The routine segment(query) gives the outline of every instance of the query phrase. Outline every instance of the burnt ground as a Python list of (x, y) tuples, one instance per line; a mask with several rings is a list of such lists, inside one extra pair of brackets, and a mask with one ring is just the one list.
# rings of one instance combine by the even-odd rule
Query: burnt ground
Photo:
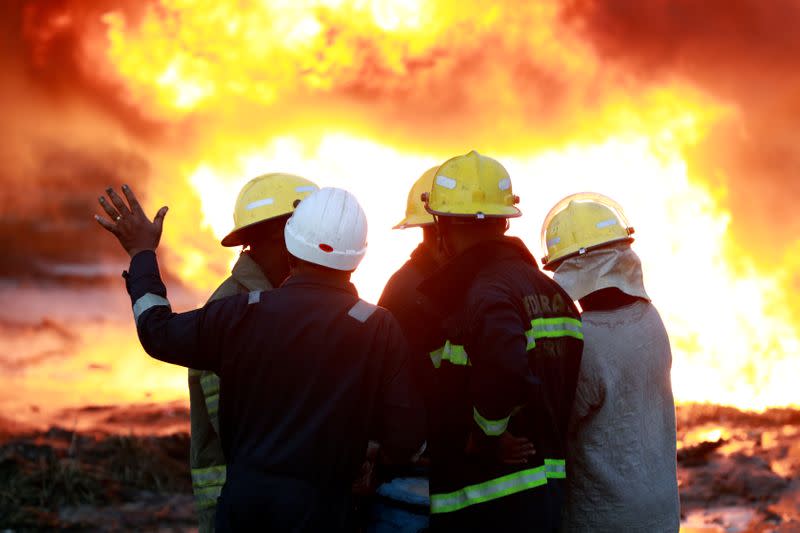
[[(71, 430), (55, 425), (46, 430), (26, 428), (14, 423), (0, 423), (0, 529), (30, 531), (61, 529), (80, 531), (195, 531), (188, 463), (188, 413), (184, 407), (153, 405), (129, 407), (89, 407), (80, 412), (92, 419), (95, 430)], [(770, 532), (800, 532), (800, 411), (785, 409), (756, 414), (718, 406), (697, 405), (678, 407), (679, 452), (679, 479), (685, 531)], [(75, 418), (74, 411), (64, 414), (64, 420)]]

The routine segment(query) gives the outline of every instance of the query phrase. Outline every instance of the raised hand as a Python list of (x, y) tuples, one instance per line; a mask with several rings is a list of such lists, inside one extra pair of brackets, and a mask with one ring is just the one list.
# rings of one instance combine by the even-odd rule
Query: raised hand
[(115, 235), (122, 246), (131, 257), (144, 250), (155, 250), (159, 243), (162, 232), (164, 219), (168, 210), (167, 206), (161, 207), (152, 221), (146, 216), (134, 194), (128, 185), (123, 185), (122, 191), (128, 204), (110, 187), (105, 190), (110, 201), (103, 196), (98, 197), (100, 205), (111, 220), (99, 215), (95, 215), (95, 220), (104, 228)]

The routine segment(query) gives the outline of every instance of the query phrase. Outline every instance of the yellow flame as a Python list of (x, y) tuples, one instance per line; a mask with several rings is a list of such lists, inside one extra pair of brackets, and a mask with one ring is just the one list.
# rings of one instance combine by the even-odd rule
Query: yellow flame
[[(167, 263), (194, 286), (209, 290), (222, 274), (216, 266), (230, 259), (210, 237), (221, 238), (230, 228), (230, 212), (238, 189), (249, 178), (264, 172), (285, 171), (304, 175), (322, 185), (348, 187), (362, 200), (370, 220), (370, 252), (354, 278), (365, 296), (374, 302), (388, 276), (402, 263), (418, 238), (414, 232), (393, 232), (388, 229), (402, 217), (407, 190), (421, 171), (455, 154), (448, 148), (462, 142), (435, 131), (420, 131), (413, 145), (380, 140), (366, 124), (373, 100), (364, 103), (364, 116), (340, 111), (333, 123), (323, 117), (339, 108), (323, 96), (338, 91), (371, 91), (401, 107), (406, 98), (435, 97), (444, 89), (467, 94), (464, 113), (472, 117), (489, 116), (498, 133), (478, 138), (491, 140), (492, 151), (510, 170), (526, 216), (512, 224), (512, 231), (523, 237), (534, 252), (539, 251), (538, 232), (543, 215), (561, 197), (580, 190), (597, 190), (621, 202), (637, 230), (636, 248), (643, 260), (648, 290), (664, 317), (674, 348), (673, 384), (678, 400), (723, 403), (754, 409), (800, 403), (792, 382), (800, 372), (800, 340), (787, 308), (785, 284), (789, 271), (767, 274), (747, 256), (734, 256), (728, 228), (732, 216), (725, 206), (724, 191), (703, 186), (705, 176), (690, 176), (686, 150), (704, 138), (710, 126), (733, 111), (675, 82), (635, 95), (607, 89), (589, 118), (567, 117), (572, 130), (553, 141), (531, 126), (529, 137), (504, 136), (505, 126), (519, 119), (508, 112), (524, 105), (526, 93), (512, 91), (515, 64), (508, 51), (533, 55), (537, 66), (576, 80), (589, 94), (596, 83), (614, 86), (599, 59), (559, 22), (557, 2), (503, 3), (337, 0), (238, 2), (162, 0), (134, 27), (116, 12), (106, 15), (110, 61), (135, 102), (156, 108), (159, 116), (174, 120), (192, 114), (215, 117), (207, 127), (222, 129), (203, 137), (195, 155), (181, 163), (181, 181), (154, 181), (152, 194), (177, 204), (167, 222), (165, 241), (171, 251)], [(289, 120), (282, 130), (270, 122), (295, 102), (302, 127)], [(503, 50), (474, 73), (469, 70), (493, 47)], [(414, 64), (425, 61), (437, 65), (415, 77)], [(388, 123), (379, 133), (396, 138)], [(208, 233), (199, 232), (197, 216)]]

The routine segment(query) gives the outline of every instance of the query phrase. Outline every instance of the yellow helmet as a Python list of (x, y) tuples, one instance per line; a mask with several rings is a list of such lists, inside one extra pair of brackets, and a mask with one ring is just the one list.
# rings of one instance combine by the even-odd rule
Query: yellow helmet
[(510, 176), (506, 170), (498, 161), (472, 151), (467, 154), (452, 158), (441, 165), (435, 175), (431, 191), (428, 195), (424, 195), (425, 208), (431, 215), (484, 218), (509, 218), (521, 216), (521, 212), (514, 204), (519, 203), (519, 198), (513, 195)]
[(245, 240), (245, 230), (255, 225), (268, 220), (291, 214), (299, 200), (303, 199), (318, 188), (314, 183), (306, 179), (295, 175), (283, 173), (272, 173), (259, 176), (249, 181), (241, 190), (237, 198), (234, 210), (234, 229), (221, 241), (223, 246), (229, 247), (247, 244)]
[(404, 229), (412, 227), (418, 227), (436, 223), (433, 216), (426, 211), (422, 198), (423, 194), (431, 190), (435, 174), (439, 167), (437, 166), (426, 171), (413, 185), (408, 195), (406, 211), (404, 219), (392, 228), (395, 229)]
[(542, 260), (545, 269), (554, 271), (559, 262), (572, 256), (585, 253), (589, 250), (615, 242), (624, 241), (633, 242), (634, 228), (630, 226), (620, 205), (612, 199), (597, 193), (579, 193), (565, 197), (551, 209), (544, 221), (541, 234), (542, 248), (548, 252)]

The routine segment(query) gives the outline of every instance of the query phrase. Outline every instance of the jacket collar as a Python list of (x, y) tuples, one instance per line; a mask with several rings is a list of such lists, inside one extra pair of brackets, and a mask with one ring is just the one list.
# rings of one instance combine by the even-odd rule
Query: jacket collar
[(410, 261), (421, 271), (425, 273), (431, 273), (437, 270), (438, 266), (429, 247), (422, 241), (410, 255)]
[(452, 258), (438, 269), (426, 280), (419, 286), (419, 290), (438, 304), (442, 310), (448, 313), (460, 306), (470, 286), (479, 273), (487, 267), (509, 259), (521, 259), (538, 269), (535, 259), (522, 241), (515, 237), (505, 237), (482, 242), (466, 250), (462, 253)]
[(247, 252), (242, 252), (232, 269), (232, 278), (247, 289), (251, 291), (270, 289), (273, 287), (257, 263), (250, 256)]
[(280, 287), (311, 287), (335, 289), (346, 292), (358, 297), (358, 293), (356, 288), (351, 282), (342, 282), (323, 276), (316, 275), (312, 273), (303, 273), (301, 274), (291, 274), (283, 283)]

